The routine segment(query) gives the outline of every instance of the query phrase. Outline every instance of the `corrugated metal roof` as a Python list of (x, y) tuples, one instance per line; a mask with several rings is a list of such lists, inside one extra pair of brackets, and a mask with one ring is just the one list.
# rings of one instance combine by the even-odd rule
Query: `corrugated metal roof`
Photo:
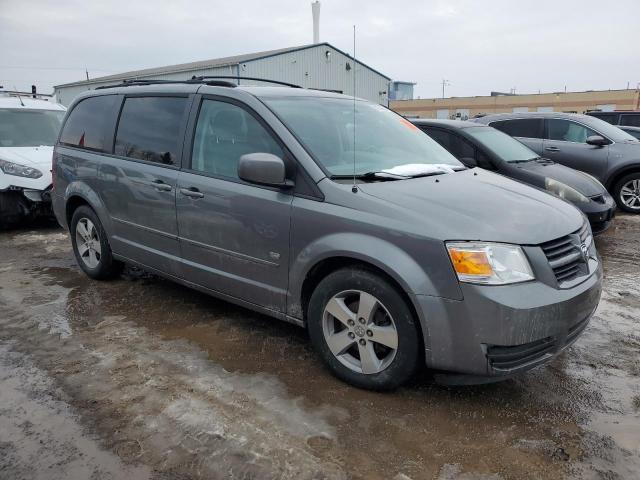
[[(342, 53), (345, 53), (326, 42), (318, 44), (309, 44), (300, 46), (257, 52), (253, 53), (200, 61), (146, 69), (132, 71), (80, 81), (57, 85), (54, 87), (55, 88), (106, 82), (173, 73), (234, 65), (277, 55), (314, 47), (321, 45), (326, 45)], [(357, 62), (366, 67), (387, 78), (386, 76), (362, 63), (358, 60)]]

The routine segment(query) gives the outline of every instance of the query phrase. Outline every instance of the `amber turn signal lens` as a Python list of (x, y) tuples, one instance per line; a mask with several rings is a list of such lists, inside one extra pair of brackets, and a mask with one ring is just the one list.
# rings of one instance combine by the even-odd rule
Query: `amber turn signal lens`
[(493, 269), (485, 252), (481, 251), (473, 251), (450, 248), (449, 252), (454, 268), (457, 273), (466, 275), (489, 276), (493, 275)]

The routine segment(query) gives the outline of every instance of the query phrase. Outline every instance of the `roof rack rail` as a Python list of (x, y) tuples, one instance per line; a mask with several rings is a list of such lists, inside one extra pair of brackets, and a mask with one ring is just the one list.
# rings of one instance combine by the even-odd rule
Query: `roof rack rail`
[(140, 86), (160, 84), (200, 84), (205, 83), (214, 86), (220, 86), (233, 88), (237, 86), (235, 83), (226, 81), (211, 81), (205, 82), (193, 79), (185, 80), (176, 80), (154, 79), (130, 79), (128, 80), (123, 80), (120, 84), (107, 85), (96, 87), (96, 90), (132, 86)]
[(193, 76), (191, 80), (196, 81), (201, 81), (204, 83), (208, 83), (207, 80), (212, 79), (220, 79), (243, 80), (258, 81), (262, 82), (275, 84), (289, 87), (294, 88), (304, 88), (299, 85), (293, 84), (286, 82), (275, 80), (260, 78), (256, 77), (234, 76)]

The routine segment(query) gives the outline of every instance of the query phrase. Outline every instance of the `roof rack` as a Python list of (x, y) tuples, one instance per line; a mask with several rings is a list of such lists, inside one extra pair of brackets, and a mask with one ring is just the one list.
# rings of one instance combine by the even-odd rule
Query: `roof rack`
[(257, 81), (285, 86), (293, 88), (304, 88), (299, 85), (293, 84), (286, 82), (275, 80), (260, 78), (256, 77), (234, 76), (193, 76), (191, 80), (195, 80), (205, 82), (209, 79), (221, 79), (244, 80)]
[(136, 79), (124, 80), (119, 84), (99, 86), (95, 90), (131, 86), (141, 86), (159, 84), (205, 84), (211, 86), (219, 86), (233, 88), (237, 87), (237, 84), (225, 79), (236, 80), (246, 80), (257, 81), (276, 84), (293, 88), (302, 88), (301, 86), (285, 82), (275, 80), (265, 79), (254, 77), (232, 76), (193, 76), (191, 79), (185, 80), (148, 79)]

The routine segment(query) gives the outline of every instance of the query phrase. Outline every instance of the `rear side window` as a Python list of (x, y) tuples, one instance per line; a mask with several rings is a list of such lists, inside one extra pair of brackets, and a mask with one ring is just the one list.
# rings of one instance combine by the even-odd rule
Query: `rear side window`
[(611, 124), (616, 125), (618, 120), (618, 114), (612, 113), (599, 113), (595, 114), (590, 115), (605, 121)]
[(442, 146), (458, 159), (467, 158), (475, 158), (475, 148), (465, 140), (451, 132), (438, 129), (428, 129), (428, 134)]
[(622, 116), (621, 114), (620, 124), (626, 126), (631, 126), (640, 127), (640, 114), (623, 114)]
[(548, 136), (550, 140), (563, 141), (577, 143), (586, 143), (586, 141), (589, 136), (598, 135), (598, 133), (580, 124), (571, 121), (559, 119), (547, 119), (548, 131)]
[(528, 119), (518, 119), (498, 121), (489, 124), (493, 127), (504, 132), (513, 137), (534, 138), (543, 138), (543, 118), (530, 118)]
[(113, 117), (112, 116), (118, 97), (115, 95), (107, 95), (87, 98), (78, 103), (70, 113), (61, 133), (60, 139), (60, 143), (71, 146), (103, 152), (109, 152), (111, 146), (105, 135), (106, 127)]
[(187, 98), (181, 97), (130, 97), (125, 100), (117, 129), (114, 152), (116, 155), (168, 165), (175, 165), (179, 163), (182, 141), (182, 126), (186, 120), (187, 104)]
[(447, 132), (443, 130), (437, 129), (433, 129), (429, 128), (424, 130), (429, 136), (437, 142), (443, 147), (449, 151), (450, 151), (451, 141), (451, 135)]

